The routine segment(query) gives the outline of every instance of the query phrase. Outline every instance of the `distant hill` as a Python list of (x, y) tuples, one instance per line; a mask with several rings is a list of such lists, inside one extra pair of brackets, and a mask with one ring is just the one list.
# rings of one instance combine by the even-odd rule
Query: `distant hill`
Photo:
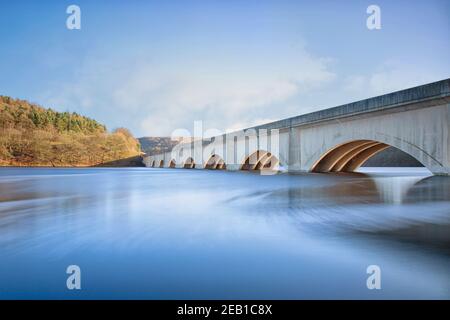
[(112, 163), (117, 160), (139, 156), (141, 152), (139, 143), (126, 128), (120, 128), (109, 133), (104, 125), (90, 118), (70, 112), (59, 112), (36, 105), (20, 99), (15, 99), (5, 96), (0, 96), (0, 165), (5, 166), (91, 166)]
[(137, 139), (140, 143), (142, 151), (146, 153), (147, 155), (151, 155), (158, 154), (163, 152), (167, 152), (171, 151), (173, 147), (179, 143), (179, 140), (171, 140), (171, 137), (142, 137)]
[(413, 157), (406, 153), (394, 147), (390, 147), (375, 155), (366, 161), (363, 165), (365, 167), (423, 167), (423, 165)]

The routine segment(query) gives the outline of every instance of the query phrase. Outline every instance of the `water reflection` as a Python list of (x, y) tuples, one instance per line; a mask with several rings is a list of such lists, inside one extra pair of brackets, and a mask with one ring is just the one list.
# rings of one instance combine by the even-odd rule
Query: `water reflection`
[[(1, 169), (0, 177), (0, 297), (7, 298), (87, 298), (399, 298), (449, 298), (450, 240), (450, 178), (434, 177), (423, 171), (388, 172), (376, 170), (355, 174), (316, 174), (263, 176), (248, 172), (220, 172), (168, 169)], [(87, 279), (85, 289), (76, 296), (65, 290), (65, 266), (79, 263)], [(385, 288), (378, 292), (367, 290), (365, 269), (370, 263), (382, 266)]]

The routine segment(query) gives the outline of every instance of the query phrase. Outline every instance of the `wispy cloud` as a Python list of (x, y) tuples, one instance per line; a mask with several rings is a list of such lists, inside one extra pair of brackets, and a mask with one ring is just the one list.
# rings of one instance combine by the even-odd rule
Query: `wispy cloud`
[(90, 108), (95, 108), (96, 112), (115, 113), (118, 119), (126, 119), (134, 126), (134, 130), (146, 135), (168, 135), (177, 128), (191, 128), (194, 120), (203, 120), (207, 126), (223, 130), (254, 125), (256, 119), (277, 119), (288, 114), (288, 110), (278, 108), (281, 104), (301, 94), (317, 88), (335, 78), (335, 74), (330, 69), (330, 59), (315, 57), (302, 49), (292, 60), (270, 61), (271, 65), (267, 68), (247, 60), (239, 70), (229, 71), (226, 66), (217, 65), (202, 67), (201, 61), (198, 65), (179, 65), (175, 68), (162, 68), (153, 62), (143, 61), (126, 64), (116, 61), (98, 60), (88, 60), (70, 82), (60, 84), (52, 91), (46, 93), (45, 99), (51, 104), (80, 107), (88, 112)]
[(397, 61), (386, 61), (379, 66), (371, 73), (355, 75), (351, 75), (344, 77), (343, 86), (344, 91), (357, 97), (362, 99), (367, 97), (379, 95), (435, 81), (442, 79), (438, 76), (442, 72), (436, 72), (427, 68), (417, 65), (414, 66)]

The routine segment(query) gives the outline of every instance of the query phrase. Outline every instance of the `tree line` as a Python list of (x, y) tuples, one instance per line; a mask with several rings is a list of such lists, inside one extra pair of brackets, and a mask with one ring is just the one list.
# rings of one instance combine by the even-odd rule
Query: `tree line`
[(101, 165), (113, 161), (138, 156), (141, 152), (139, 143), (126, 128), (119, 128), (109, 133), (104, 125), (92, 119), (73, 112), (59, 112), (30, 103), (26, 101), (5, 96), (0, 96), (0, 165), (6, 166), (10, 165), (19, 166), (88, 166)]

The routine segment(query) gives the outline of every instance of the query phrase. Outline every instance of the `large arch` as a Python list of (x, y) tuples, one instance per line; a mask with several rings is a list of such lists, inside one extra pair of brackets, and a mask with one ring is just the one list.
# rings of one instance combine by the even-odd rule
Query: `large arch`
[(264, 150), (257, 150), (245, 158), (245, 159), (240, 166), (240, 170), (275, 170), (279, 165), (279, 159), (269, 152)]
[(370, 158), (376, 154), (388, 148), (393, 147), (389, 144), (374, 140), (352, 140), (335, 146), (330, 149), (320, 156), (320, 157), (312, 166), (311, 171), (316, 172), (352, 172), (356, 170), (366, 162)]
[(208, 160), (205, 165), (205, 169), (220, 169), (218, 170), (226, 169), (226, 165), (224, 161), (219, 155), (215, 154), (213, 154)]
[(195, 163), (192, 157), (188, 157), (185, 161), (183, 167), (183, 168), (188, 169), (194, 169), (195, 167)]
[(159, 163), (159, 168), (163, 168), (164, 166), (164, 160), (161, 159)]
[(176, 168), (176, 161), (173, 159), (171, 159), (169, 163), (169, 168)]

